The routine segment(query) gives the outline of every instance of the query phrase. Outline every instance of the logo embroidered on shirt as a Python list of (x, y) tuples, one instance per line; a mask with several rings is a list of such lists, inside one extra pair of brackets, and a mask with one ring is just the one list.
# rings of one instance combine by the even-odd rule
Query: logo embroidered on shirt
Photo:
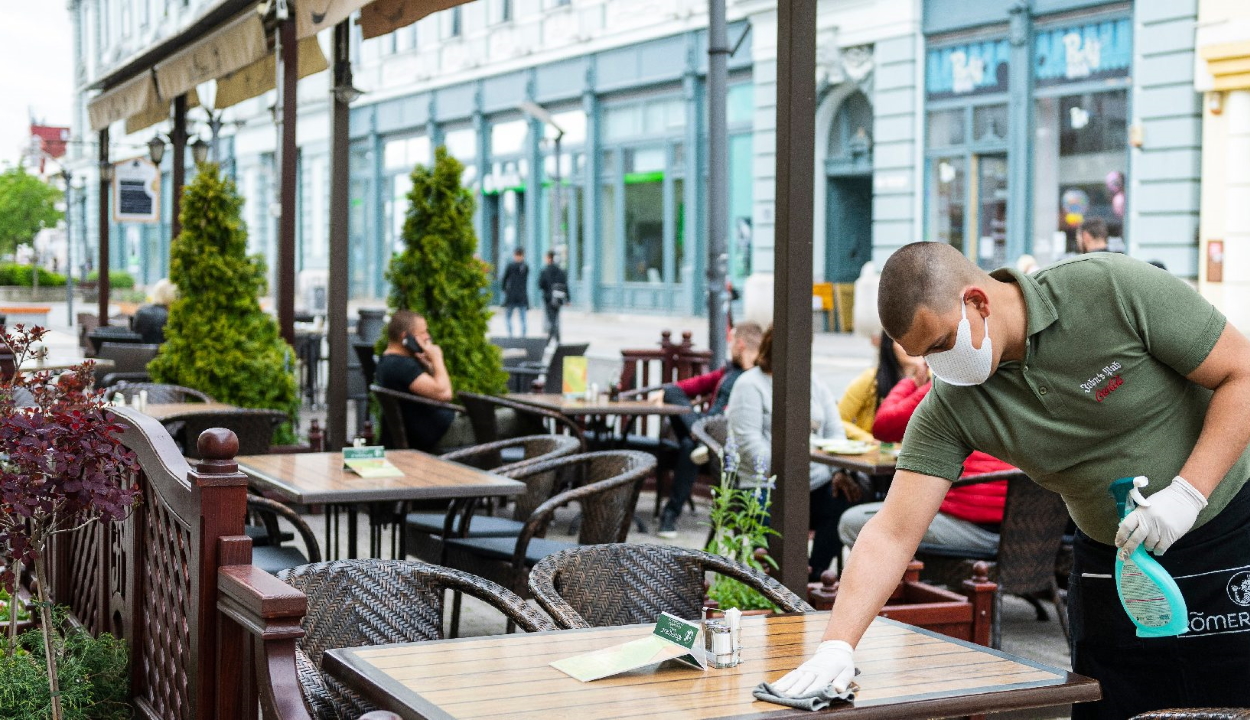
[(1093, 391), (1105, 381), (1123, 368), (1122, 364), (1117, 361), (1113, 361), (1096, 373), (1087, 381), (1079, 385), (1087, 394)]
[(1101, 402), (1109, 395), (1121, 386), (1123, 385), (1123, 378), (1120, 376), (1113, 376), (1106, 387), (1099, 389), (1095, 394), (1096, 401)]

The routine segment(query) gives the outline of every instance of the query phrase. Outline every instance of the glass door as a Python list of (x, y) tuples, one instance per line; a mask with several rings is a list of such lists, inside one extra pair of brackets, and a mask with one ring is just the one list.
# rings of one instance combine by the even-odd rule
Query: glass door
[(982, 267), (989, 269), (1003, 266), (1007, 261), (1006, 237), (1007, 221), (1008, 178), (1007, 159), (1005, 154), (979, 155), (973, 157), (977, 180), (974, 190), (976, 199), (973, 204), (977, 214), (974, 225), (977, 233), (976, 242), (977, 261)]

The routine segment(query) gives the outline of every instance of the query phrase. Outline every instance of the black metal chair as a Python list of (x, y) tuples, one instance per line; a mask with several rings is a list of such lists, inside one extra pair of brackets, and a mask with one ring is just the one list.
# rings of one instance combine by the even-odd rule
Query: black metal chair
[[(558, 490), (554, 479), (555, 473), (527, 475), (522, 472), (526, 467), (580, 452), (581, 446), (575, 438), (561, 435), (538, 435), (478, 445), (445, 454), (443, 458), (508, 477), (520, 475), (527, 485), (527, 491), (515, 499), (511, 517), (472, 514), (474, 499), (452, 502), (444, 512), (409, 512), (405, 519), (405, 547), (408, 554), (429, 562), (439, 563), (442, 558), (444, 535), (467, 537), (517, 537), (524, 528), (524, 521), (535, 508)], [(500, 453), (511, 449), (520, 450), (520, 459), (505, 464)], [(467, 522), (468, 530), (462, 533), (460, 527)]]
[[(550, 475), (556, 483), (562, 482), (555, 473), (572, 473), (573, 488), (557, 494), (538, 505), (529, 515), (520, 534), (515, 537), (455, 537), (448, 533), (444, 535), (444, 564), (492, 579), (522, 596), (528, 593), (528, 570), (543, 558), (574, 545), (624, 542), (628, 534), (643, 481), (655, 468), (653, 456), (633, 451), (609, 451), (576, 455), (531, 465), (512, 475), (522, 481), (535, 476)], [(546, 533), (557, 509), (574, 502), (578, 503), (581, 513), (577, 543), (546, 539)], [(458, 600), (453, 612), (453, 633), (458, 621)], [(462, 523), (461, 534), (472, 523)]]
[(305, 565), (280, 572), (277, 577), (306, 595), (308, 609), (302, 623), (305, 633), (297, 644), (296, 665), (305, 700), (315, 716), (328, 720), (354, 718), (374, 707), (332, 675), (321, 671), (323, 655), (327, 649), (443, 639), (444, 595), (448, 589), (476, 597), (504, 614), (511, 625), (520, 625), (524, 630), (533, 632), (557, 629), (553, 623), (515, 594), (493, 582), (461, 572), (416, 561), (378, 560), (343, 560)]
[(370, 385), (369, 390), (377, 400), (382, 412), (382, 443), (389, 449), (410, 449), (407, 432), (402, 410), (402, 403), (408, 403), (432, 409), (448, 410), (459, 415), (466, 415), (466, 410), (462, 406), (430, 399), (408, 392), (395, 391), (376, 385)]
[[(249, 514), (256, 522), (244, 527), (260, 530), (245, 533), (254, 540), (252, 564), (272, 574), (312, 562), (321, 562), (322, 556), (318, 542), (310, 527), (293, 509), (282, 503), (256, 495), (248, 495), (247, 502)], [(296, 546), (283, 544), (290, 535), (281, 530), (279, 519), (284, 520), (291, 525), (300, 536), (308, 551), (307, 555)]]
[[(149, 382), (147, 365), (158, 353), (160, 346), (153, 344), (131, 343), (118, 343), (110, 340), (99, 345), (95, 359), (113, 361), (113, 367), (109, 368), (98, 367), (95, 371), (96, 386), (102, 388), (108, 387), (122, 381), (139, 382)], [(105, 328), (98, 328), (97, 332)]]
[(706, 577), (709, 572), (732, 578), (756, 590), (784, 611), (805, 613), (815, 611), (810, 605), (779, 582), (752, 568), (714, 554), (665, 545), (619, 543), (583, 546), (563, 550), (540, 560), (529, 573), (528, 587), (533, 597), (562, 628), (601, 627), (653, 622), (664, 611), (685, 619), (698, 620), (706, 603)]
[(552, 355), (546, 368), (542, 367), (541, 363), (524, 363), (519, 366), (506, 366), (505, 369), (522, 386), (525, 379), (529, 379), (531, 391), (552, 394), (562, 394), (563, 366), (565, 357), (584, 356), (589, 346), (588, 342), (580, 344), (559, 344)]
[(100, 326), (98, 325), (86, 333), (86, 338), (94, 353), (99, 353), (103, 343), (130, 344), (143, 344), (143, 339), (141, 335), (133, 331), (128, 327), (117, 325)]
[[(1055, 607), (1065, 638), (1069, 636), (1065, 596), (1058, 586), (1054, 573), (1055, 565), (1069, 518), (1066, 506), (1059, 495), (1038, 485), (1021, 472), (1006, 477), (1008, 486), (997, 552), (980, 554), (921, 543), (915, 557), (925, 563), (926, 576), (940, 579), (969, 577), (967, 568), (976, 561), (990, 561), (992, 578), (997, 584), (991, 646), (998, 649), (1001, 641), (1001, 605), (1003, 594), (1017, 595), (1030, 602), (1037, 612), (1039, 621), (1048, 619), (1045, 611), (1034, 596), (1038, 594), (1048, 595)], [(979, 479), (974, 476), (958, 483), (964, 485), (1003, 480), (999, 477)]]
[(122, 381), (106, 390), (104, 396), (106, 400), (115, 400), (119, 399), (130, 402), (143, 391), (147, 391), (147, 402), (155, 404), (203, 403), (210, 403), (215, 401), (209, 395), (197, 390), (179, 385), (169, 384)]

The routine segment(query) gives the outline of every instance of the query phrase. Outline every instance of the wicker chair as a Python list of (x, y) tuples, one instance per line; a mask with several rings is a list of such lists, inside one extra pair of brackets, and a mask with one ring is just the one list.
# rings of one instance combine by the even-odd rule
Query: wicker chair
[(335, 648), (442, 639), (443, 635), (444, 593), (448, 589), (476, 597), (505, 614), (510, 624), (514, 623), (531, 632), (556, 629), (552, 622), (505, 588), (469, 574), (416, 561), (374, 560), (342, 560), (301, 566), (280, 572), (278, 578), (307, 595), (308, 610), (303, 621), (305, 636), (298, 641), (296, 663), (305, 700), (316, 716), (328, 720), (353, 718), (374, 708), (332, 676), (320, 671), (324, 651)]
[[(238, 455), (254, 455), (265, 454), (270, 451), (274, 429), (279, 424), (291, 420), (285, 412), (274, 410), (241, 408), (232, 410), (194, 411), (195, 404), (188, 404), (188, 412), (168, 417), (164, 422), (182, 422), (184, 429), (183, 433), (186, 438), (196, 438), (208, 428), (223, 428), (231, 430), (237, 435), (239, 442)], [(193, 457), (196, 447), (186, 447), (184, 451)]]
[(105, 400), (121, 399), (129, 402), (142, 391), (147, 391), (147, 399), (149, 403), (158, 404), (203, 403), (210, 403), (215, 401), (209, 395), (197, 390), (179, 385), (122, 381), (105, 391)]
[(724, 415), (703, 418), (696, 422), (691, 429), (691, 437), (709, 449), (709, 472), (713, 478), (720, 478), (724, 448), (728, 440), (729, 428), (728, 417)]
[(561, 628), (601, 627), (652, 622), (664, 611), (686, 619), (698, 619), (705, 602), (705, 576), (708, 571), (738, 580), (758, 591), (786, 612), (814, 612), (812, 607), (777, 581), (749, 567), (710, 553), (664, 545), (630, 544), (606, 544), (572, 548), (558, 552), (539, 561), (529, 574), (529, 591)]
[[(528, 595), (528, 570), (545, 557), (578, 544), (582, 545), (624, 542), (628, 534), (643, 481), (655, 468), (655, 459), (644, 453), (633, 451), (609, 451), (577, 455), (528, 466), (513, 474), (514, 478), (528, 482), (536, 476), (550, 476), (553, 482), (559, 482), (558, 473), (573, 472), (573, 488), (559, 493), (543, 502), (530, 512), (521, 533), (515, 537), (453, 537), (449, 533), (444, 536), (444, 564), (494, 580), (523, 596)], [(577, 543), (546, 539), (546, 533), (557, 509), (572, 502), (578, 503), (581, 513)], [(453, 633), (458, 623), (458, 598), (453, 613)]]
[(1190, 709), (1171, 709), (1151, 711), (1134, 716), (1131, 720), (1250, 720), (1250, 708), (1192, 708)]
[[(312, 562), (317, 564), (322, 559), (318, 542), (310, 527), (293, 509), (282, 503), (249, 493), (247, 500), (249, 513), (263, 530), (263, 544), (253, 544), (252, 564), (272, 574)], [(284, 519), (296, 529), (308, 550), (307, 557), (298, 547), (282, 544), (285, 534), (280, 531), (279, 518)]]
[[(1066, 506), (1059, 495), (1038, 485), (1021, 472), (1007, 478), (1008, 488), (997, 553), (981, 555), (921, 544), (915, 555), (926, 567), (946, 576), (968, 577), (963, 565), (980, 560), (991, 561), (994, 573), (991, 579), (998, 583), (991, 642), (992, 647), (1000, 648), (1001, 636), (1000, 618), (1003, 594), (1019, 595), (1035, 606), (1039, 620), (1047, 619), (1045, 612), (1034, 597), (1035, 592), (1048, 594), (1054, 604), (1065, 638), (1069, 636), (1065, 598), (1057, 584), (1054, 572), (1055, 564), (1069, 517)], [(956, 570), (950, 571), (951, 559), (963, 563)], [(960, 484), (975, 484), (976, 477)]]
[(401, 403), (408, 403), (438, 409), (449, 410), (458, 414), (466, 414), (465, 408), (454, 404), (437, 401), (408, 392), (396, 391), (376, 385), (369, 385), (369, 390), (377, 400), (382, 412), (384, 444), (391, 449), (410, 449), (406, 427), (404, 421)]
[[(554, 472), (522, 477), (527, 483), (527, 491), (515, 500), (512, 517), (472, 516), (474, 499), (453, 502), (445, 512), (411, 512), (406, 516), (405, 547), (408, 554), (429, 562), (439, 563), (442, 559), (443, 535), (470, 537), (517, 537), (523, 529), (530, 512), (555, 492)], [(567, 456), (580, 451), (580, 445), (575, 438), (561, 435), (538, 435), (479, 445), (446, 454), (443, 458), (508, 477), (512, 477), (531, 465)], [(521, 450), (519, 461), (503, 464), (501, 453), (509, 448)], [(467, 532), (461, 534), (460, 527), (466, 516), (471, 518)]]
[(576, 438), (584, 450), (585, 444), (583, 431), (577, 423), (561, 413), (509, 399), (505, 396), (495, 396), (464, 392), (459, 392), (458, 397), (463, 404), (473, 428), (475, 436), (480, 443), (488, 443), (504, 439), (500, 437), (497, 409), (510, 407), (515, 413), (519, 421), (519, 432), (524, 435), (544, 434), (550, 431), (546, 423), (550, 422), (552, 431), (563, 429)]

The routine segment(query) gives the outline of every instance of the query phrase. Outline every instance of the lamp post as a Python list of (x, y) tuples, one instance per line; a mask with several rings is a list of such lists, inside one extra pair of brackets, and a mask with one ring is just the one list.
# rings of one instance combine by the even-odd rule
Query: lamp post
[(557, 132), (554, 141), (554, 150), (555, 170), (553, 178), (554, 185), (552, 199), (554, 207), (551, 249), (559, 248), (560, 252), (564, 253), (563, 212), (561, 168), (561, 143), (564, 131), (555, 121), (551, 113), (544, 108), (530, 101), (523, 101), (519, 107), (525, 114), (553, 128)]
[(63, 167), (59, 174), (64, 183), (65, 190), (65, 226), (66, 260), (65, 264), (66, 280), (67, 325), (73, 325), (74, 316), (73, 297), (73, 244), (72, 221), (73, 212), (72, 191), (72, 172)]

